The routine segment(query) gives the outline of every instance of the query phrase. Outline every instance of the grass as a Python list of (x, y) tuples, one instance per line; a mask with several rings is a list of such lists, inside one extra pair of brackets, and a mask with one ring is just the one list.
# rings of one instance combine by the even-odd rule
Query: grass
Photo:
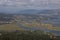
[(12, 31), (17, 30), (21, 30), (16, 23), (11, 23), (13, 24), (4, 24), (0, 25), (0, 30), (7, 31)]

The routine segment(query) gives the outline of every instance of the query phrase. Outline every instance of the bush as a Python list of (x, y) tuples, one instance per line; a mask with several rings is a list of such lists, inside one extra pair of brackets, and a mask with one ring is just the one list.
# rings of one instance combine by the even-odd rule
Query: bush
[(52, 38), (50, 38), (50, 35), (52, 35), (51, 32), (49, 36), (48, 34), (50, 33), (45, 33), (42, 31), (17, 31), (15, 32), (0, 32), (1, 33), (0, 38), (0, 40), (60, 40), (60, 37)]

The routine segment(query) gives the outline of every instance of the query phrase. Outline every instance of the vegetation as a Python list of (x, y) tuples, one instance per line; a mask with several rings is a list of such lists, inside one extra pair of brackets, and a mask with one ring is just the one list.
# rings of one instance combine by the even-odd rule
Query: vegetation
[(23, 20), (22, 24), (24, 27), (28, 27), (35, 28), (33, 27), (41, 28), (41, 27), (46, 29), (53, 30), (60, 31), (60, 27), (56, 27), (51, 24), (48, 24), (40, 23), (32, 21), (31, 23), (28, 23), (24, 21)]
[(0, 40), (60, 40), (60, 39), (59, 35), (58, 37), (53, 35), (50, 33), (45, 32), (37, 30), (38, 31), (21, 31), (9, 32), (2, 32), (4, 31), (0, 32)]
[(4, 24), (0, 25), (0, 30), (6, 31), (10, 31), (21, 30), (16, 23), (11, 23), (13, 24)]

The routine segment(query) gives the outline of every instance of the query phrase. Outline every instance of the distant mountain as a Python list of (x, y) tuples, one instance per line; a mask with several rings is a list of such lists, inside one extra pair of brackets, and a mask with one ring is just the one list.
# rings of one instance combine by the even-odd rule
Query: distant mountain
[(56, 9), (46, 10), (42, 10), (30, 9), (26, 9), (28, 10), (23, 10), (19, 12), (22, 14), (60, 14), (60, 9)]
[(60, 9), (54, 9), (52, 10), (42, 10), (37, 14), (60, 14)]
[(3, 10), (1, 8), (0, 13), (14, 14), (53, 14), (57, 13), (60, 14), (60, 9), (45, 9), (41, 10), (33, 9), (22, 9), (24, 10), (19, 9), (15, 10), (17, 9), (13, 10), (14, 9), (10, 10), (7, 10), (9, 9)]
[(19, 12), (22, 14), (35, 14), (39, 12), (41, 10), (30, 9), (26, 9), (28, 10), (23, 10)]
[(60, 13), (60, 9), (52, 9), (48, 10), (50, 9), (45, 10), (41, 10), (31, 9), (28, 9), (20, 11), (20, 13), (25, 14), (49, 14), (56, 13)]
[(39, 10), (33, 9), (0, 9), (0, 13), (4, 13), (11, 14), (33, 14), (34, 12), (34, 14), (38, 12), (39, 12)]

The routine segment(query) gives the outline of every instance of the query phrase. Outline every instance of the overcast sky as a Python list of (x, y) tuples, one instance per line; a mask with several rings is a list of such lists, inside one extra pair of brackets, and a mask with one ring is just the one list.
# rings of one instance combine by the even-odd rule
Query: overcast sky
[(47, 9), (52, 8), (50, 9), (55, 8), (60, 8), (60, 0), (0, 0), (0, 9), (1, 7), (8, 8), (13, 8), (18, 9), (19, 8), (23, 9), (27, 8), (34, 9), (45, 9), (46, 8)]

